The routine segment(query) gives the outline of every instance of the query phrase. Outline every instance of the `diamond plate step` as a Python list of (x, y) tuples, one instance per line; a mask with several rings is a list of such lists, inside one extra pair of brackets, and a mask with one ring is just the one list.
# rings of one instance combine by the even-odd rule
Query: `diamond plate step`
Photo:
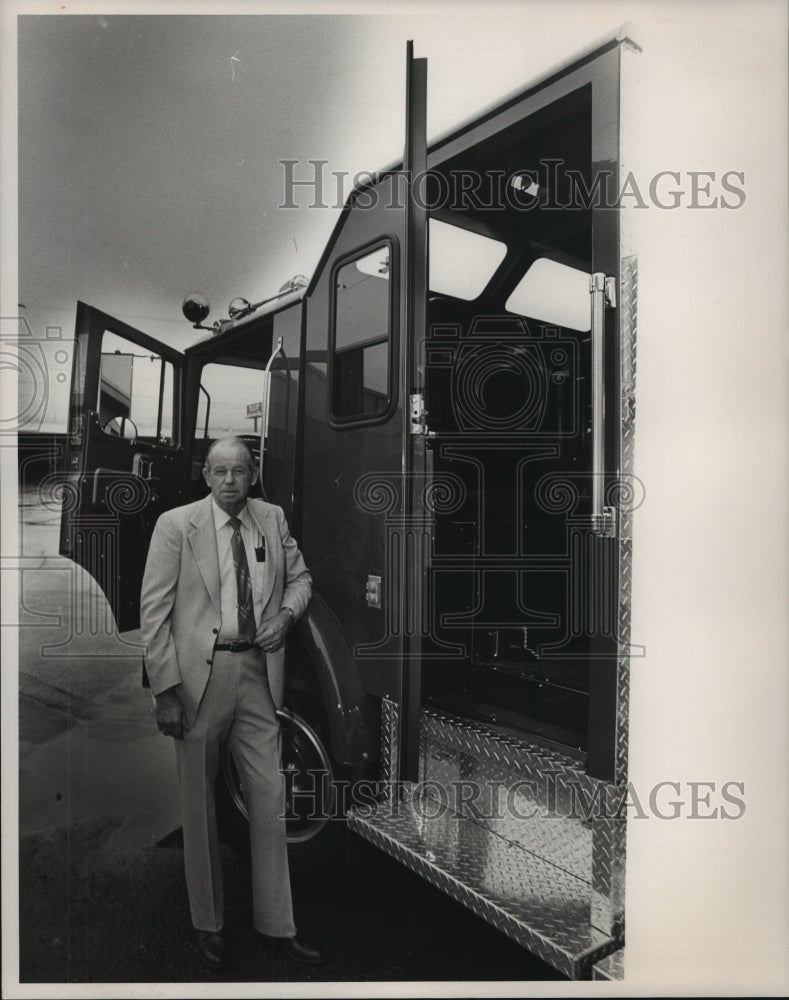
[(594, 965), (592, 972), (592, 980), (621, 981), (624, 977), (624, 949), (621, 948)]
[(592, 889), (590, 883), (499, 836), (487, 828), (437, 805), (434, 799), (421, 797), (352, 810), (348, 818), (349, 827), (572, 979), (588, 978), (592, 965), (618, 946), (618, 941), (593, 927), (590, 920)]

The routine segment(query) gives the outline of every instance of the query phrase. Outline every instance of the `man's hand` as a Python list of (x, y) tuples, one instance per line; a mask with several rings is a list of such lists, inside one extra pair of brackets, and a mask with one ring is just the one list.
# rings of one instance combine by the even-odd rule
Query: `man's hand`
[(184, 709), (181, 700), (173, 687), (162, 692), (155, 697), (155, 717), (158, 728), (164, 735), (173, 737), (181, 740), (186, 726)]
[(289, 611), (281, 610), (278, 615), (262, 623), (257, 631), (254, 644), (267, 652), (273, 652), (282, 646), (293, 619), (293, 615)]

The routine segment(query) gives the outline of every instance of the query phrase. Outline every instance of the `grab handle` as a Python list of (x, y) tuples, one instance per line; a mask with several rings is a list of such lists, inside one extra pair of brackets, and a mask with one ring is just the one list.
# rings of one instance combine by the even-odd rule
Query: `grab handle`
[(592, 411), (592, 501), (591, 510), (593, 531), (598, 534), (609, 536), (614, 533), (615, 517), (614, 507), (604, 507), (605, 449), (605, 309), (616, 307), (616, 285), (614, 277), (608, 277), (602, 272), (594, 272), (590, 277), (591, 313), (591, 357), (592, 377), (591, 381)]

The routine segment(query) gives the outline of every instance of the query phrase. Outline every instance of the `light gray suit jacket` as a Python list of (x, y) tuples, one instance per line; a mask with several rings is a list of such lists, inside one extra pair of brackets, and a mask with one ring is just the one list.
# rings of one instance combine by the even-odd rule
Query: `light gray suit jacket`
[[(151, 541), (142, 585), (141, 600), (142, 640), (146, 647), (146, 668), (153, 695), (175, 686), (185, 709), (188, 727), (193, 724), (210, 674), (214, 647), (221, 622), (220, 577), (215, 527), (210, 494), (202, 500), (165, 512), (157, 521)], [(285, 606), (291, 608), (297, 620), (305, 611), (311, 596), (311, 578), (295, 539), (290, 536), (282, 508), (260, 500), (247, 499), (250, 516), (265, 538), (266, 552), (262, 620), (276, 616)], [(266, 654), (270, 689), (277, 708), (282, 706), (284, 695), (284, 647)]]

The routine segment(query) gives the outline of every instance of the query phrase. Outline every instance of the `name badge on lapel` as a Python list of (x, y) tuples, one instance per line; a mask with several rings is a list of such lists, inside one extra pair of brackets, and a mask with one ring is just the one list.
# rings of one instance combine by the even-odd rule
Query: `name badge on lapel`
[(266, 552), (265, 539), (261, 532), (258, 532), (258, 543), (255, 548), (256, 561), (259, 563), (264, 563), (266, 559)]

